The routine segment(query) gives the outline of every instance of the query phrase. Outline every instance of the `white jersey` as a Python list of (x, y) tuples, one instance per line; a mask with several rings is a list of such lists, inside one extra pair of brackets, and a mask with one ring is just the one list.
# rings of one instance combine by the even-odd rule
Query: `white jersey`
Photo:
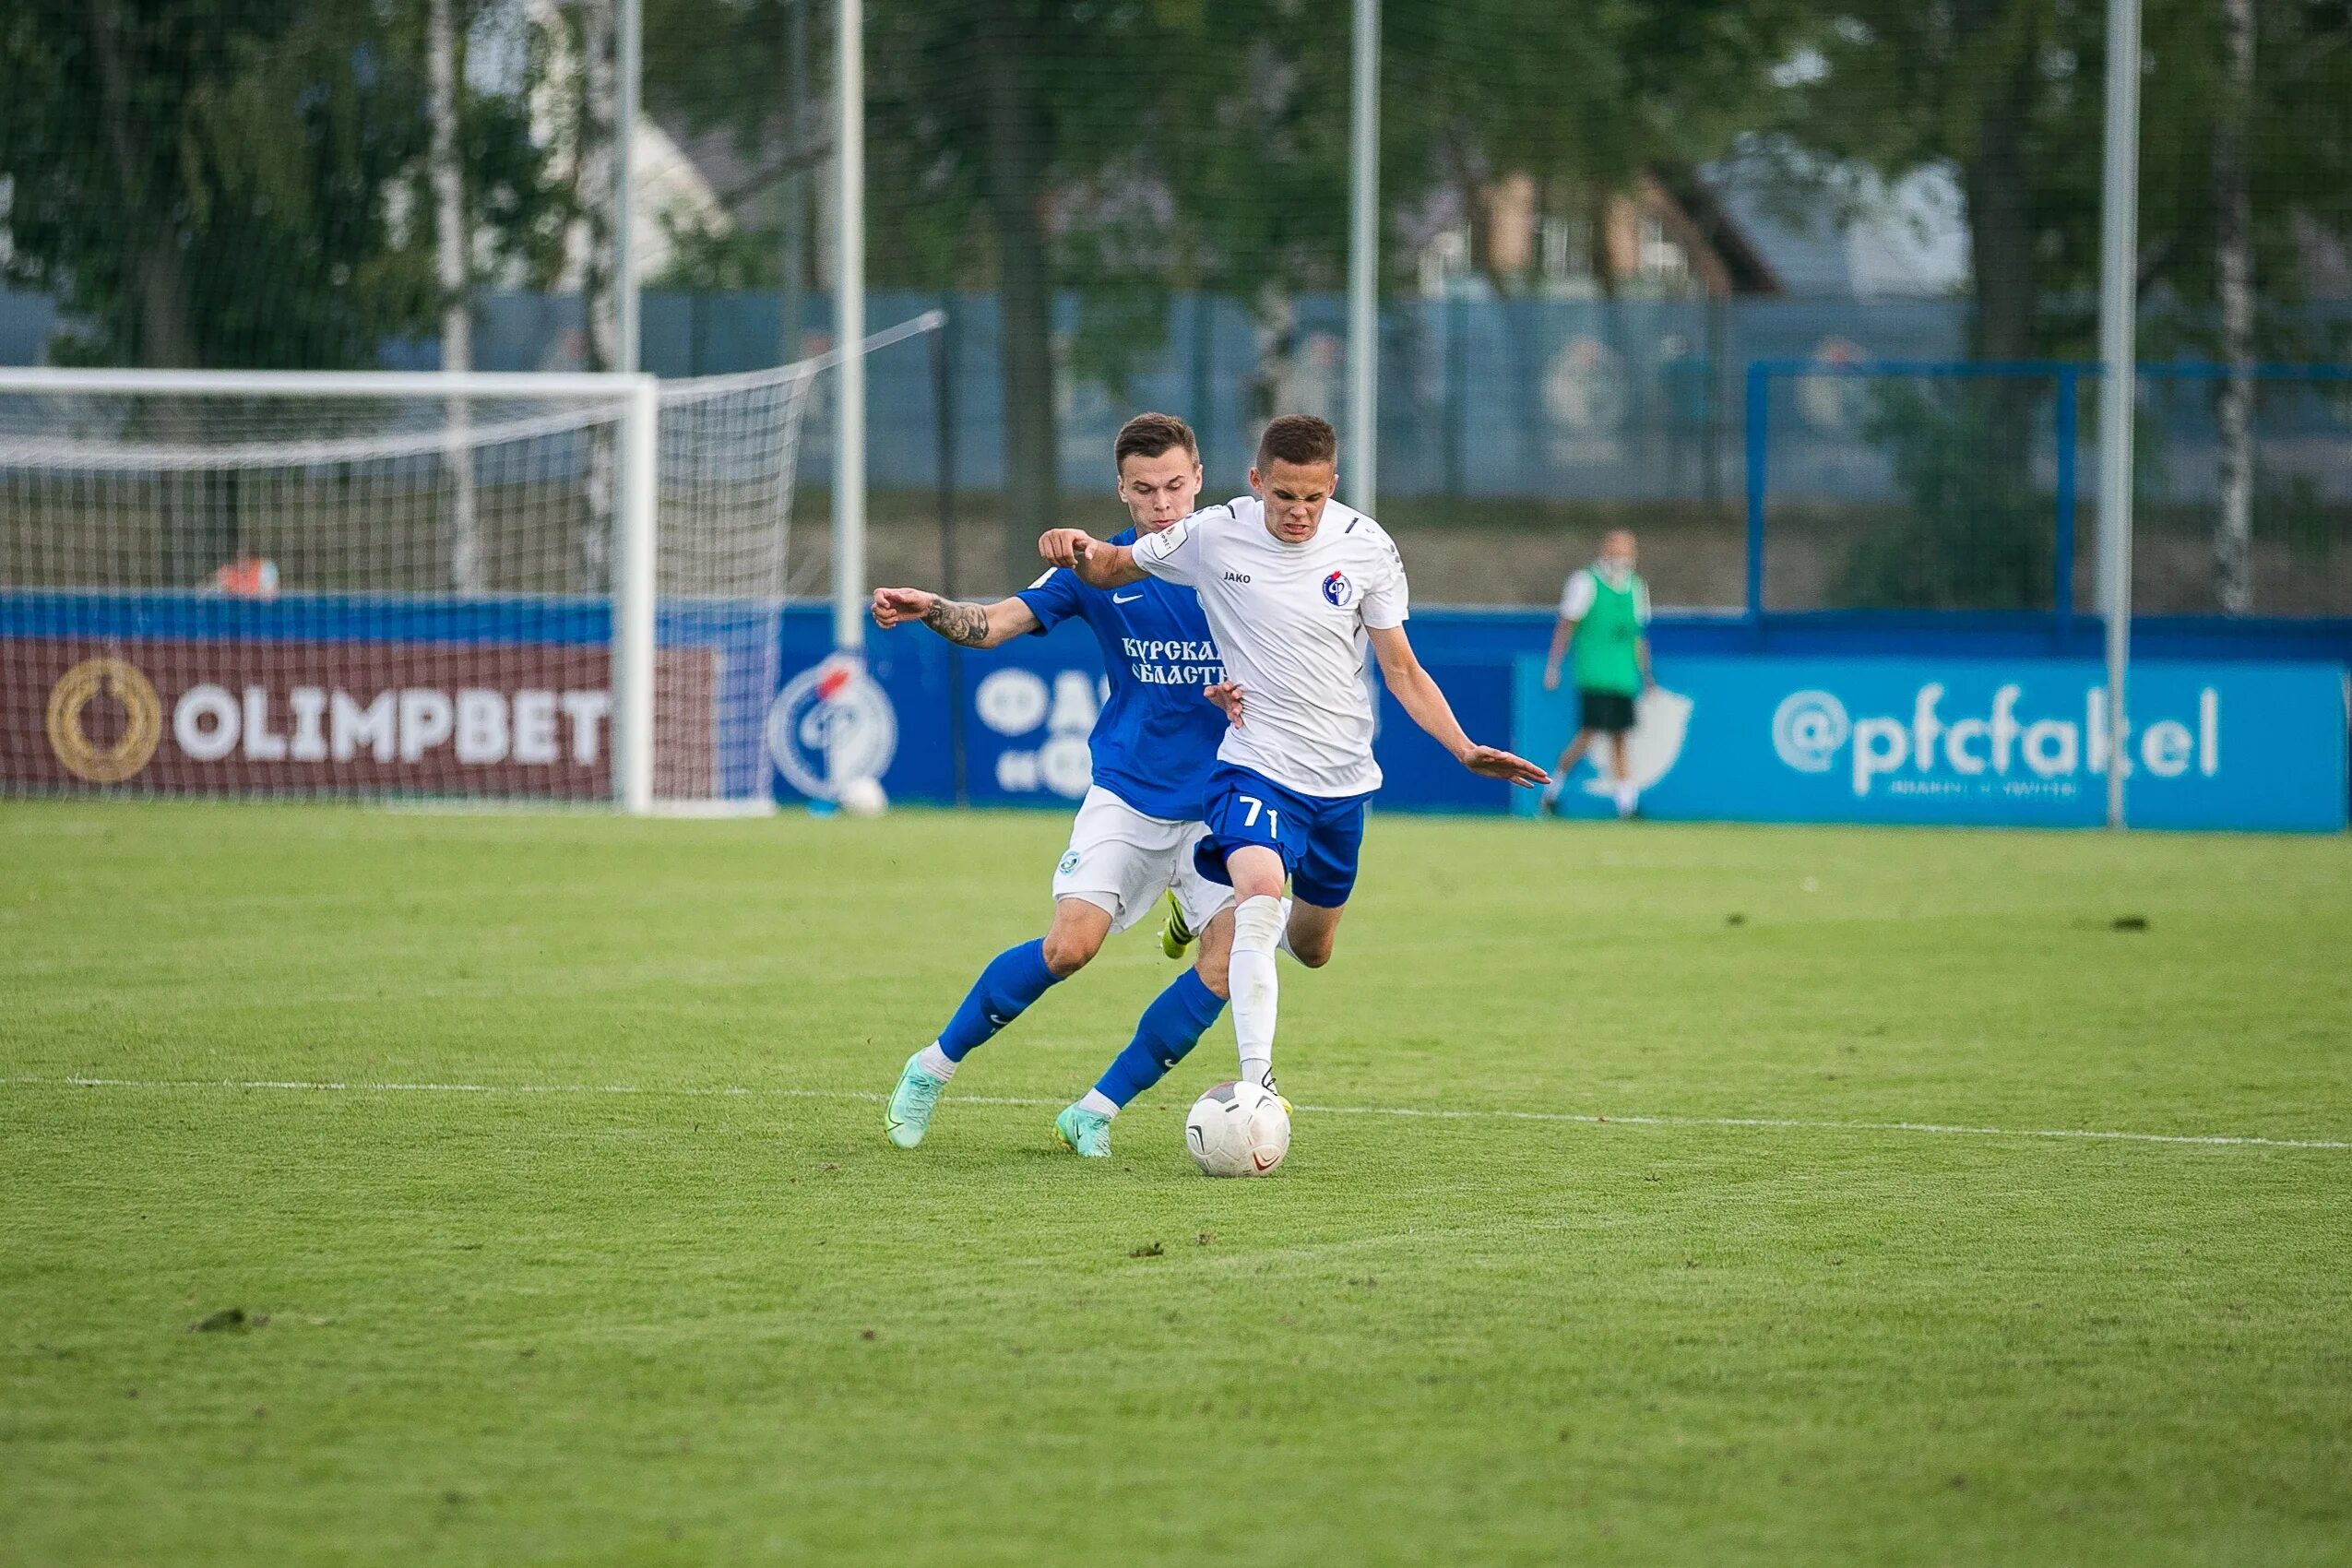
[(1394, 543), (1375, 521), (1336, 502), (1326, 504), (1316, 535), (1302, 544), (1283, 543), (1267, 530), (1261, 501), (1246, 495), (1199, 512), (1131, 547), (1137, 566), (1156, 576), (1195, 588), (1229, 677), (1243, 688), (1244, 724), (1227, 732), (1218, 755), (1302, 794), (1335, 799), (1377, 790), (1382, 776), (1372, 755), (1374, 715), (1365, 673), (1369, 630), (1401, 626), (1409, 612), (1407, 579)]
[[(1598, 565), (1577, 568), (1566, 580), (1558, 615), (1564, 620), (1580, 622), (1590, 612), (1598, 596), (1599, 575)], [(1636, 623), (1647, 626), (1652, 619), (1648, 587), (1645, 581), (1633, 576)]]

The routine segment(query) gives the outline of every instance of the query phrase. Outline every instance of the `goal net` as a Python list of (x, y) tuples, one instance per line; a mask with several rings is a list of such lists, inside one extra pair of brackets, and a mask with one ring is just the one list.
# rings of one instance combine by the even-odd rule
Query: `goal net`
[(0, 791), (446, 797), (684, 809), (764, 809), (771, 795), (764, 718), (776, 691), (799, 438), (827, 359), (749, 374), (662, 383), (643, 376), (0, 372)]

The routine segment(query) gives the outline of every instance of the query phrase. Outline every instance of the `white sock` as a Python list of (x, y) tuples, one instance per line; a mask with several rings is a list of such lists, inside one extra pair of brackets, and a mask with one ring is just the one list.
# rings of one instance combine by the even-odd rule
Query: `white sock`
[(1546, 805), (1556, 804), (1561, 796), (1564, 777), (1556, 778), (1543, 787), (1540, 798)]
[(1290, 943), (1289, 931), (1289, 921), (1294, 901), (1291, 897), (1286, 897), (1280, 900), (1280, 916), (1281, 925), (1277, 945), (1277, 951), (1297, 960), (1297, 955)]
[(1241, 901), (1236, 909), (1233, 945), (1229, 967), (1231, 999), (1242, 1080), (1263, 1084), (1271, 1072), (1271, 1058), (1278, 1008), (1278, 981), (1275, 956), (1283, 930), (1284, 909), (1280, 899), (1260, 895)]
[(1077, 1104), (1080, 1109), (1108, 1117), (1116, 1117), (1121, 1108), (1098, 1089), (1090, 1088)]
[(1631, 814), (1638, 800), (1638, 790), (1629, 782), (1620, 782), (1613, 791), (1615, 805), (1620, 815)]
[(953, 1077), (958, 1063), (945, 1056), (939, 1043), (935, 1040), (918, 1054), (917, 1064), (925, 1072), (943, 1083)]

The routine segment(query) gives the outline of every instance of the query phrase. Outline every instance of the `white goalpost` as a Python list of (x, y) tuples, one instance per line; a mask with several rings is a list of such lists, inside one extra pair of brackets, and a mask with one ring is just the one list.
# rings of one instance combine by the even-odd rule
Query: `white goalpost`
[(656, 382), (642, 376), (62, 371), (0, 371), (0, 783), (12, 790), (92, 788), (160, 792), (444, 795), (652, 804)]
[(857, 346), (780, 369), (662, 383), (647, 374), (208, 373), (0, 369), (0, 793), (315, 795), (616, 805), (626, 813), (764, 811), (772, 801), (766, 717), (778, 687), (800, 440), (814, 387), (827, 369), (939, 324), (933, 312)]

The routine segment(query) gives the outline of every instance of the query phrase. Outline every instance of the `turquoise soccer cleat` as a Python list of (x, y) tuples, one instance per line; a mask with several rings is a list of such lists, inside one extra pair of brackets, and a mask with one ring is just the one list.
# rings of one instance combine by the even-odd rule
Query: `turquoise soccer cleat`
[(885, 1110), (885, 1130), (890, 1142), (902, 1148), (913, 1148), (922, 1141), (944, 1084), (920, 1066), (921, 1051), (909, 1057)]
[(1058, 1113), (1054, 1124), (1057, 1134), (1064, 1145), (1081, 1157), (1106, 1158), (1111, 1156), (1110, 1133), (1111, 1118), (1074, 1104)]

